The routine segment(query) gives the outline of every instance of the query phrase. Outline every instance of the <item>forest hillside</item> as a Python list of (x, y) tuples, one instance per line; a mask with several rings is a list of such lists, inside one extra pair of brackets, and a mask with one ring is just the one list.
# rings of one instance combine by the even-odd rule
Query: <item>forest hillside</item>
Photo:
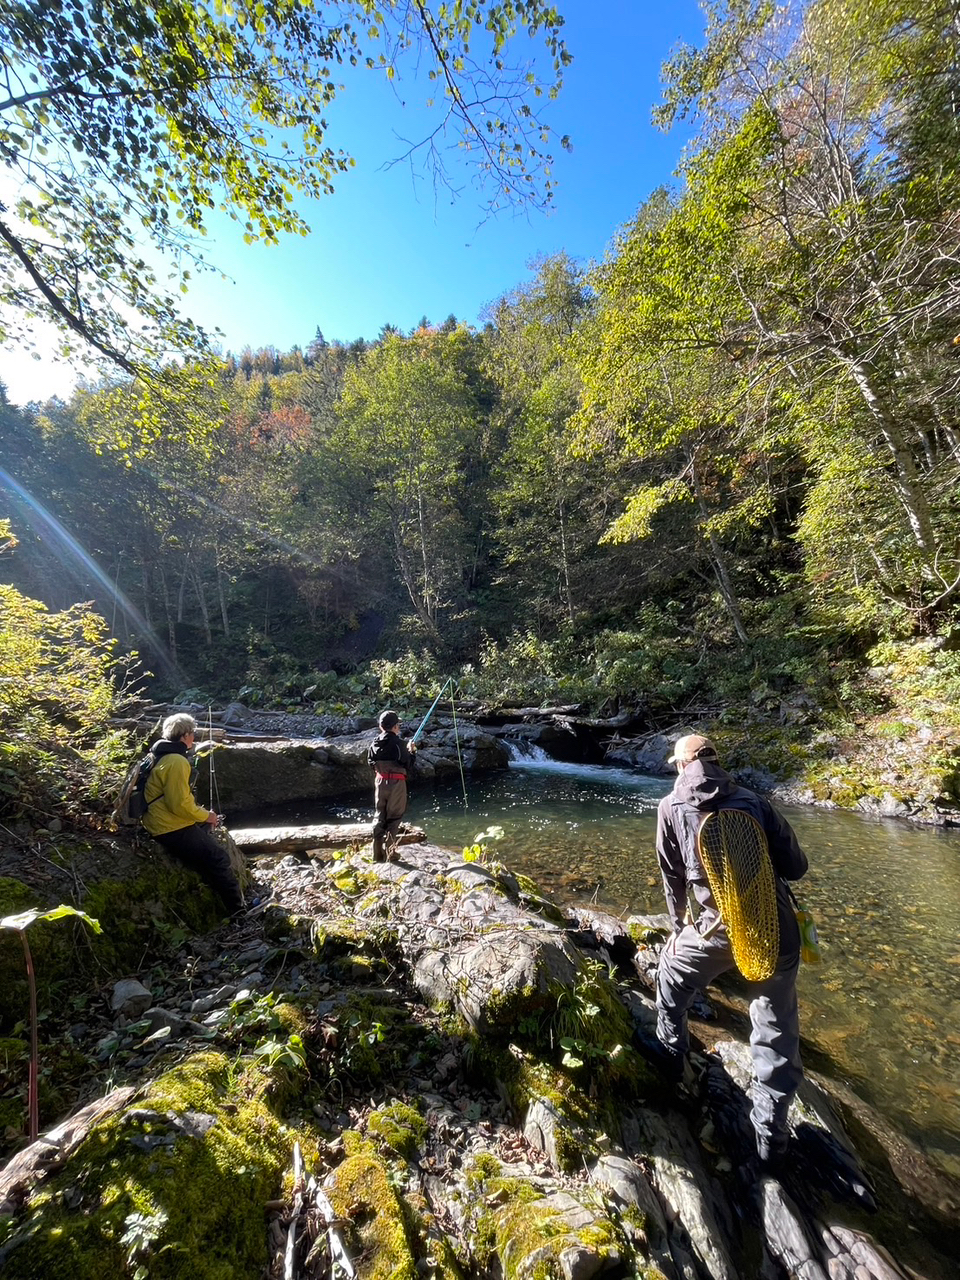
[(2, 566), (11, 591), (60, 612), (88, 600), (123, 651), (137, 650), (158, 694), (371, 711), (386, 699), (423, 698), (452, 674), (462, 695), (501, 702), (578, 704), (597, 716), (635, 709), (652, 731), (705, 721), (727, 734), (729, 751), (782, 777), (804, 775), (817, 797), (855, 804), (859, 795), (924, 796), (946, 810), (957, 801), (960, 724), (960, 471), (957, 38), (952, 6), (827, 0), (780, 10), (748, 5), (713, 11), (702, 50), (680, 49), (666, 68), (660, 123), (693, 118), (698, 130), (676, 189), (653, 192), (598, 265), (557, 256), (536, 262), (530, 279), (492, 304), (480, 328), (448, 319), (353, 342), (327, 340), (318, 329), (302, 348), (247, 350), (82, 389), (69, 401), (16, 407), (0, 396), (0, 480), (14, 538)]

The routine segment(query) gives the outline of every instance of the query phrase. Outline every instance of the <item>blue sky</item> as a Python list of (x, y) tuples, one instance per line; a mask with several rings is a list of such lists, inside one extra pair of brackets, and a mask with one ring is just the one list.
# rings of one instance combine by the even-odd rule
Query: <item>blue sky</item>
[[(205, 253), (230, 279), (211, 273), (196, 277), (183, 309), (210, 330), (220, 329), (223, 351), (273, 344), (282, 351), (311, 341), (318, 326), (329, 339), (373, 338), (387, 321), (409, 331), (424, 315), (437, 324), (452, 313), (466, 323), (477, 323), (484, 306), (529, 277), (527, 265), (536, 255), (564, 251), (584, 262), (601, 258), (614, 235), (654, 188), (669, 181), (680, 159), (684, 136), (679, 129), (665, 136), (650, 123), (651, 106), (659, 99), (660, 66), (678, 40), (699, 42), (704, 24), (695, 0), (656, 4), (648, 0), (560, 0), (567, 45), (574, 57), (560, 97), (550, 105), (548, 118), (558, 135), (570, 134), (573, 152), (556, 152), (554, 212), (507, 213), (482, 223), (478, 196), (468, 184), (455, 204), (425, 182), (415, 183), (405, 165), (385, 166), (405, 149), (400, 138), (417, 135), (419, 106), (400, 107), (398, 97), (419, 105), (429, 92), (410, 77), (393, 87), (372, 72), (354, 73), (328, 115), (330, 142), (353, 153), (357, 166), (337, 181), (335, 195), (301, 209), (313, 232), (308, 238), (289, 237), (278, 246), (244, 245), (240, 228), (224, 216), (215, 222)], [(62, 365), (0, 350), (0, 375), (14, 404), (69, 393), (74, 375)]]

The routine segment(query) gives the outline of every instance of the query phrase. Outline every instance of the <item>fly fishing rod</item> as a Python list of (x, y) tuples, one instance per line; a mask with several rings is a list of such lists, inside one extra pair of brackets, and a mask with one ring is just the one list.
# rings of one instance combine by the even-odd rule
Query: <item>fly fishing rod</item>
[[(211, 811), (219, 814), (219, 806), (220, 802), (215, 765), (215, 746), (213, 736), (212, 711), (212, 705), (208, 705), (208, 725), (207, 740), (209, 759), (209, 776), (210, 800), (209, 807)], [(218, 821), (218, 829), (222, 824), (222, 816)]]
[(455, 689), (455, 683), (453, 677), (448, 677), (444, 683), (415, 733), (410, 740), (410, 744), (415, 746), (422, 734), (432, 714), (446, 691), (450, 690), (451, 705), (454, 728), (454, 735), (461, 778), (464, 802), (464, 808), (468, 808), (468, 803), (463, 762), (457, 723), (454, 693)]
[(416, 745), (422, 734), (428, 722), (441, 698), (448, 688), (453, 686), (453, 677), (448, 677), (441, 688), (433, 703), (424, 717), (420, 725), (413, 736), (410, 740), (411, 744)]

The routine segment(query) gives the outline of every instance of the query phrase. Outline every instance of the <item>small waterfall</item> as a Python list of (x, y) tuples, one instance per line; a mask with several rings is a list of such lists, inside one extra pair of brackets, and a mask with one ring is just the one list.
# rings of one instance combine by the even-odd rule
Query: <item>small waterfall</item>
[(541, 747), (525, 739), (512, 739), (504, 738), (502, 740), (512, 762), (519, 763), (547, 762), (553, 759)]

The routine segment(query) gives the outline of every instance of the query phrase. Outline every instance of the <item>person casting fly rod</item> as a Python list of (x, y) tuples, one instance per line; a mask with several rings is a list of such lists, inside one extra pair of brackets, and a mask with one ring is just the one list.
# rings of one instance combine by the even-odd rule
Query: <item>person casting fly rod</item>
[(407, 781), (414, 767), (417, 744), (430, 718), (444, 693), (449, 689), (453, 703), (453, 677), (446, 680), (413, 736), (407, 741), (401, 737), (401, 722), (398, 714), (392, 710), (382, 712), (378, 721), (380, 733), (370, 746), (368, 753), (368, 764), (375, 770), (375, 818), (373, 830), (373, 862), (396, 861), (400, 827), (407, 805)]

